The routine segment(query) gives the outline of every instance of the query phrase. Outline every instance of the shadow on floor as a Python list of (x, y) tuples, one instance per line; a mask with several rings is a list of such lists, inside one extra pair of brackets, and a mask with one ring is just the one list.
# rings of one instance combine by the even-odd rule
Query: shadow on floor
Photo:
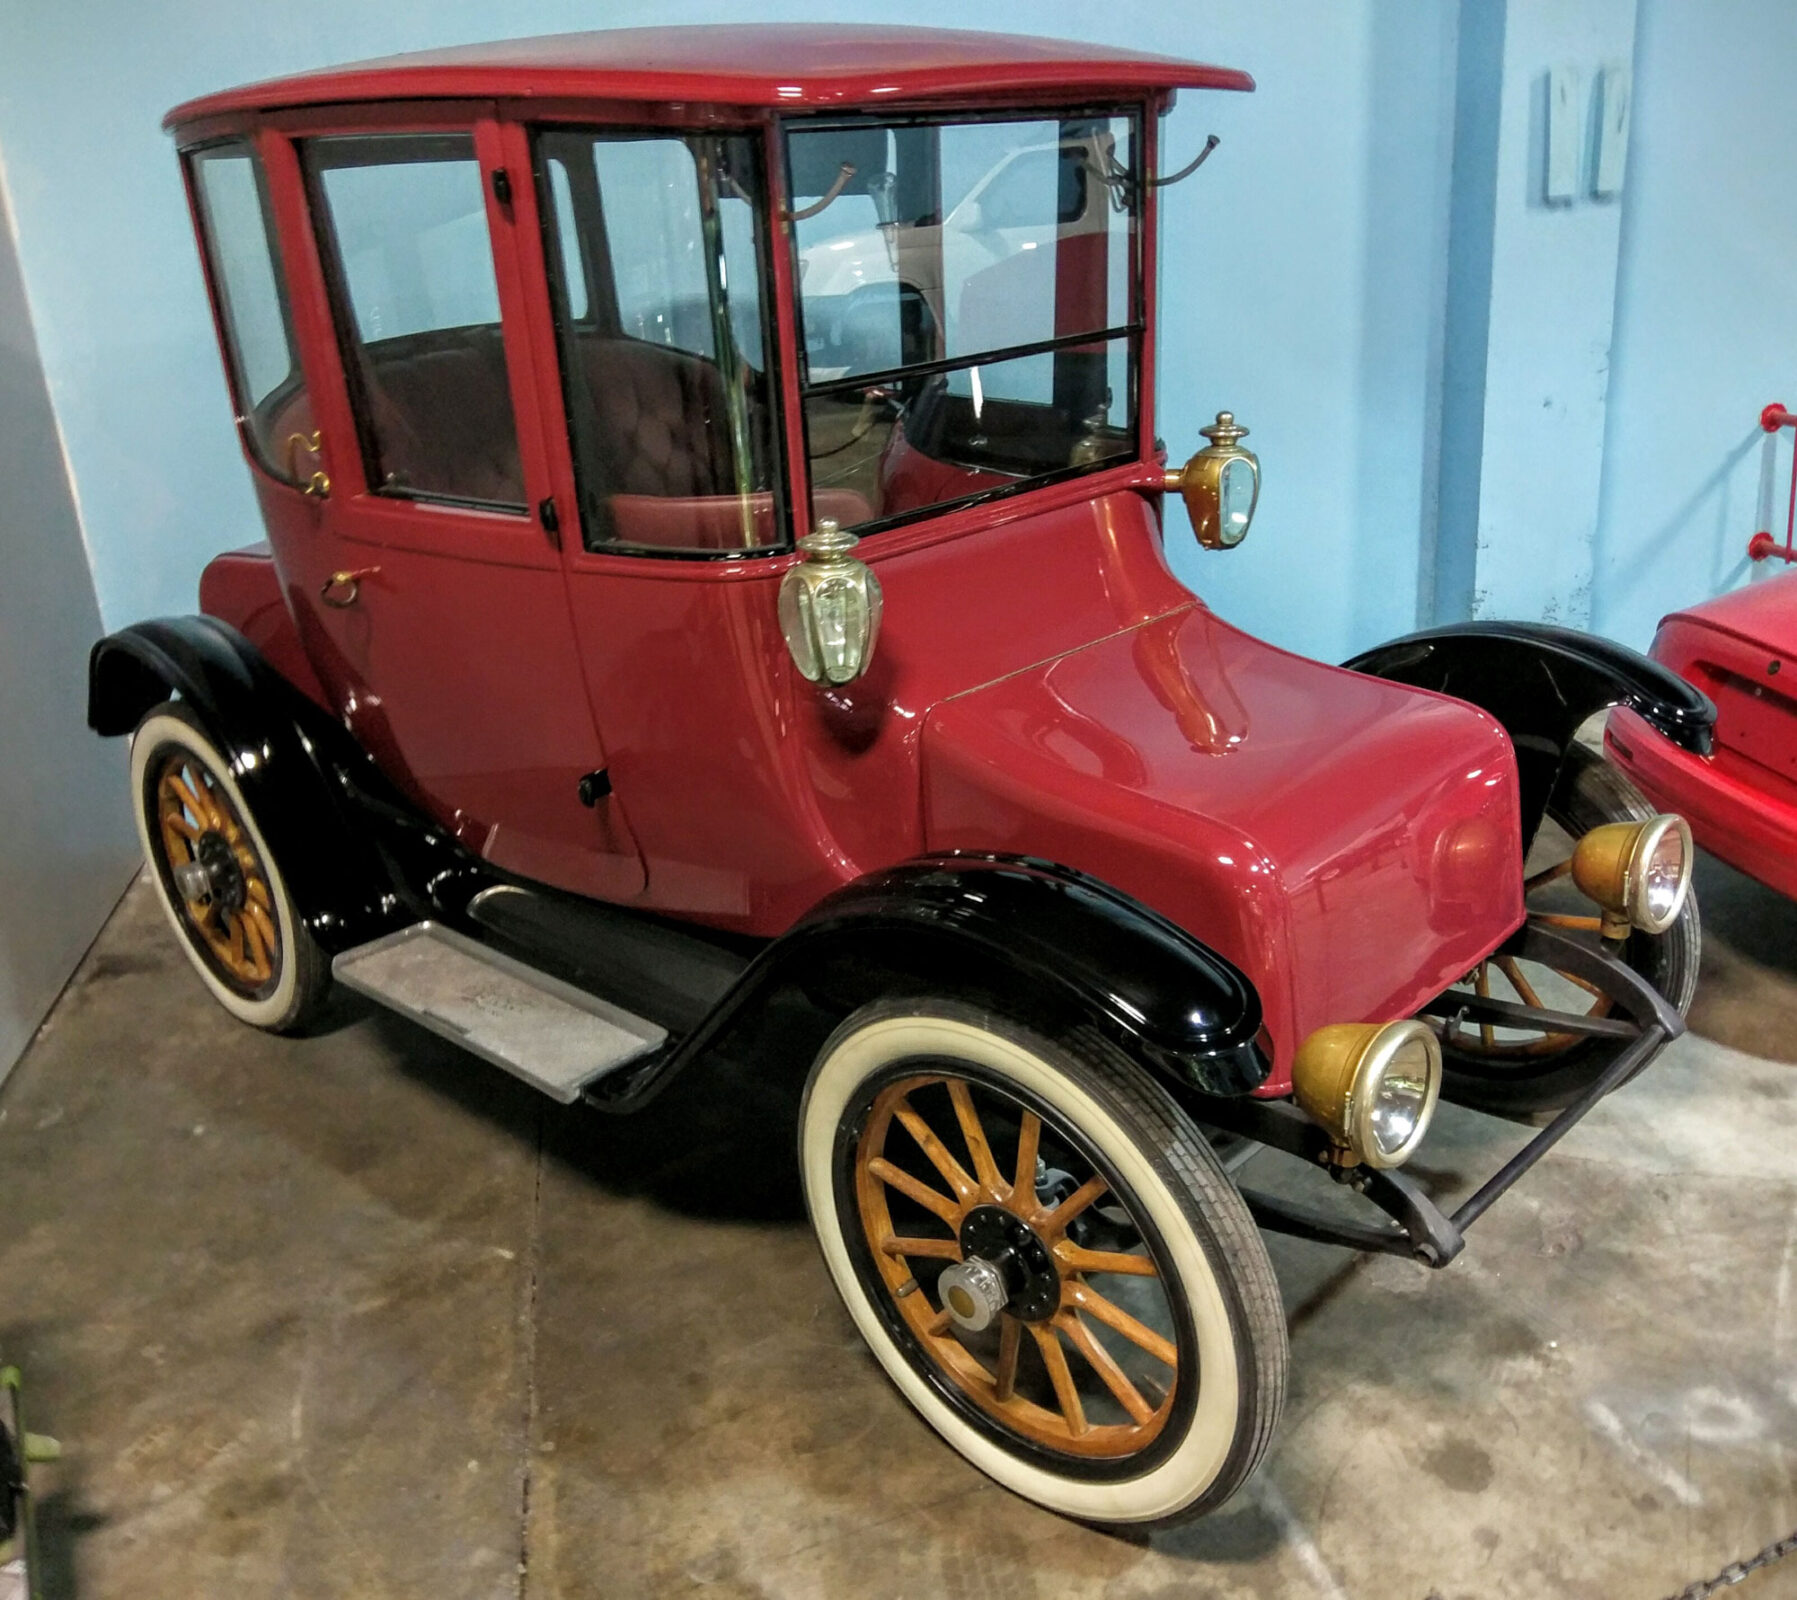
[(1704, 924), (1702, 972), (1698, 992), (1688, 1019), (1694, 1033), (1737, 1050), (1776, 1061), (1797, 1063), (1797, 993), (1790, 980), (1797, 975), (1797, 903), (1707, 854), (1700, 853), (1694, 885)]

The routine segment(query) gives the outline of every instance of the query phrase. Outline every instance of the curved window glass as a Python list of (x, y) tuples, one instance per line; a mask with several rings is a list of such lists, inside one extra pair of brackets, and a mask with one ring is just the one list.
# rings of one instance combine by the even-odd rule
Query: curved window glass
[(285, 284), (275, 252), (273, 224), (261, 164), (245, 144), (231, 143), (204, 148), (189, 157), (203, 236), (219, 307), (227, 359), (240, 424), (253, 454), (266, 469), (288, 481), (296, 481), (296, 461), (313, 462), (310, 443), (314, 424), (306, 386), (296, 358)]

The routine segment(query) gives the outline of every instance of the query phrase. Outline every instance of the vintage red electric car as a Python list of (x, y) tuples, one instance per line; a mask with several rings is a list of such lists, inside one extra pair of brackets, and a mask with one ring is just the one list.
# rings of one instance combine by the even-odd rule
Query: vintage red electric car
[[(1239, 71), (1033, 39), (888, 28), (767, 27), (598, 33), (409, 56), (215, 94), (172, 113), (239, 425), (269, 539), (208, 566), (198, 616), (131, 626), (95, 646), (90, 723), (131, 737), (131, 785), (153, 881), (200, 977), (227, 1010), (261, 1028), (300, 1027), (334, 979), (372, 995), (568, 1101), (627, 1113), (707, 1052), (729, 1048), (804, 1080), (798, 1164), (827, 1267), (861, 1333), (907, 1399), (969, 1461), (1043, 1506), (1106, 1524), (1150, 1524), (1213, 1509), (1266, 1450), (1284, 1393), (1287, 1333), (1260, 1227), (1445, 1265), (1471, 1222), (1581, 1116), (1680, 1032), (1697, 962), (1687, 834), (1573, 738), (1584, 717), (1620, 701), (1684, 749), (1705, 749), (1714, 712), (1700, 692), (1642, 656), (1555, 628), (1490, 624), (1433, 630), (1335, 667), (1295, 657), (1232, 628), (1174, 578), (1163, 553), (1164, 499), (1177, 490), (1207, 547), (1235, 545), (1254, 511), (1259, 468), (1227, 412), (1188, 464), (1169, 472), (1154, 419), (1156, 232), (1163, 209), (1198, 203), (1195, 153), (1161, 148), (1173, 94), (1250, 90)], [(1553, 1114), (1515, 1158), (1448, 1215), (1405, 1171), (1441, 1095), (1493, 1111)], [(1270, 1150), (1327, 1173), (1319, 1202), (1237, 1186), (1242, 1161)]]

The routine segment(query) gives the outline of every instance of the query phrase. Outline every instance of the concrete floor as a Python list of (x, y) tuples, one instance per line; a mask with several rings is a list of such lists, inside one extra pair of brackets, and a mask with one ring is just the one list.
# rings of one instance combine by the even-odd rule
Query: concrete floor
[[(1240, 1596), (1439, 1600), (1665, 1596), (1797, 1526), (1797, 907), (1709, 862), (1700, 880), (1710, 935), (1694, 1034), (1594, 1116), (1481, 1223), (1449, 1271), (1272, 1240), (1292, 1322), (1293, 1390), (1269, 1466), (1227, 1511), (1173, 1535), (1129, 1541), (1074, 1526), (1010, 1498), (960, 1463), (905, 1407), (852, 1335), (799, 1213), (786, 1098), (720, 1070), (688, 1080), (634, 1123), (561, 1108), (402, 1021), (348, 1004), (335, 1030), (289, 1042), (239, 1028), (202, 994), (142, 884), (131, 892), (0, 1099), (0, 1352), (24, 1366), (34, 1424), (64, 1439), (66, 1458), (39, 1475), (48, 1596), (787, 1597)], [(1520, 1139), (1519, 1130), (1447, 1109), (1424, 1163), (1435, 1185), (1462, 1189)], [(1727, 1592), (1747, 1600), (1797, 1596), (1796, 1557)]]

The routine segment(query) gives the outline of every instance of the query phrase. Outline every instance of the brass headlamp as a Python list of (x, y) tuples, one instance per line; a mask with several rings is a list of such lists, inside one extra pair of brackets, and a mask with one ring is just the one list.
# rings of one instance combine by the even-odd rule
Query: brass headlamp
[(1256, 455), (1238, 444), (1250, 431), (1237, 425), (1232, 412), (1219, 411), (1213, 424), (1199, 431), (1211, 442), (1192, 456), (1181, 469), (1167, 469), (1163, 486), (1182, 495), (1200, 545), (1210, 549), (1231, 549), (1245, 537), (1254, 514), (1259, 492), (1259, 465)]
[(1437, 1104), (1442, 1076), (1441, 1048), (1435, 1034), (1421, 1021), (1413, 1019), (1399, 1022), (1327, 1025), (1312, 1032), (1299, 1048), (1292, 1069), (1294, 1095), (1301, 1107), (1326, 1128), (1344, 1166), (1360, 1163), (1378, 1169), (1396, 1167), (1410, 1158), (1424, 1137)]
[(1592, 829), (1579, 840), (1572, 857), (1571, 872), (1576, 885), (1603, 911), (1603, 935), (1612, 940), (1626, 937), (1631, 927), (1653, 934), (1663, 933), (1678, 916), (1688, 895), (1694, 852), (1689, 825), (1678, 815), (1661, 814), (1642, 821), (1608, 823)]

